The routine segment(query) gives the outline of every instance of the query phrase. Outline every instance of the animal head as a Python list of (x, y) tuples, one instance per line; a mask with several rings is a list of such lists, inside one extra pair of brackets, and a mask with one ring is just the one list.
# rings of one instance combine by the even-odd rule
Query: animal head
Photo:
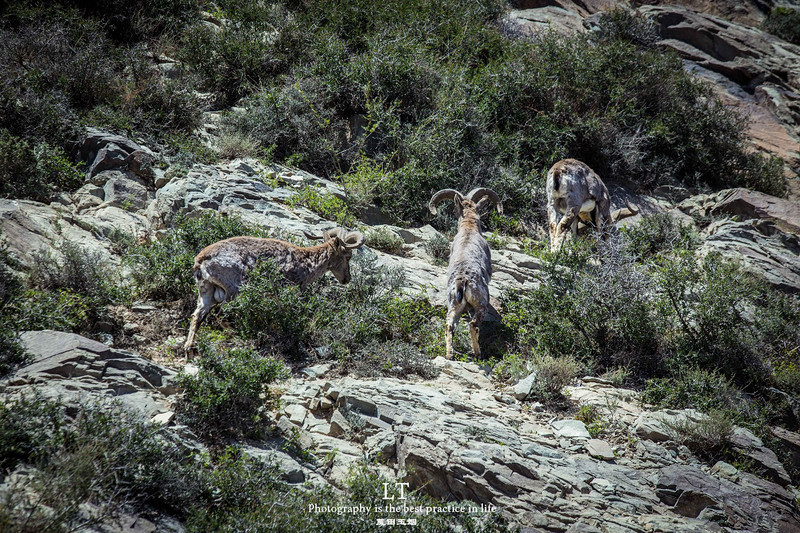
[(454, 201), (456, 214), (458, 218), (462, 218), (467, 212), (479, 218), (479, 214), (482, 209), (491, 202), (495, 204), (499, 213), (503, 214), (503, 207), (498, 195), (490, 189), (486, 188), (475, 188), (465, 196), (453, 189), (443, 189), (434, 194), (429, 203), (429, 210), (433, 215), (437, 214), (436, 206), (443, 201), (450, 200)]
[(322, 236), (315, 236), (304, 232), (306, 237), (313, 240), (323, 240), (327, 244), (331, 244), (334, 251), (329, 263), (328, 268), (339, 282), (346, 285), (351, 280), (350, 267), (349, 262), (352, 256), (353, 251), (363, 245), (365, 241), (365, 237), (362, 233), (355, 231), (349, 232), (344, 228), (338, 227), (323, 231)]

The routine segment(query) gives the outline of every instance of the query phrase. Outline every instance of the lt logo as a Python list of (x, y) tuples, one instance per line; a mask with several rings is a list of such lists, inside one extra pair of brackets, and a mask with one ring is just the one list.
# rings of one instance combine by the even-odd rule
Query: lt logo
[[(404, 492), (404, 488), (409, 486), (408, 482), (402, 483), (394, 483), (396, 491), (399, 487), (399, 500), (405, 500), (406, 498)], [(395, 500), (395, 496), (394, 494), (390, 497), (388, 493), (388, 487), (392, 483), (383, 483), (384, 491), (384, 495), (383, 500)]]

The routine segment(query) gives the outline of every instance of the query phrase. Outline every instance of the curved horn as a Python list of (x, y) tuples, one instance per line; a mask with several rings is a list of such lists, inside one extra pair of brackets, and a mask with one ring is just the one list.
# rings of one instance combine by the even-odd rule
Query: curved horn
[(326, 241), (334, 238), (335, 237), (339, 237), (343, 242), (348, 231), (344, 228), (340, 227), (334, 227), (323, 232), (324, 238)]
[(637, 215), (639, 213), (639, 209), (626, 200), (626, 208), (621, 208), (616, 210), (611, 213), (611, 218), (613, 222), (626, 218)]
[(326, 238), (323, 236), (317, 236), (310, 234), (305, 231), (302, 232), (307, 239), (312, 240), (322, 240)]
[(468, 193), (467, 198), (471, 200), (477, 204), (483, 197), (488, 196), (490, 199), (497, 207), (498, 212), (501, 214), (503, 213), (503, 209), (502, 204), (498, 195), (493, 190), (486, 188), (476, 188)]
[(361, 247), (365, 241), (365, 237), (362, 233), (357, 231), (354, 231), (349, 233), (344, 237), (343, 241), (345, 242), (346, 248), (351, 249), (355, 249)]
[(436, 206), (440, 203), (445, 200), (455, 200), (456, 197), (463, 198), (463, 196), (457, 191), (453, 189), (443, 189), (434, 194), (429, 203), (428, 207), (431, 214), (436, 215), (437, 211)]

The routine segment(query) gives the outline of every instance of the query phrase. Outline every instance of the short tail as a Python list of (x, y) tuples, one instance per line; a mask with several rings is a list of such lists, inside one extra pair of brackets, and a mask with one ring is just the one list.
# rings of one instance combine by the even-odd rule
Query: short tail
[(465, 288), (467, 284), (467, 280), (464, 278), (457, 278), (455, 285), (455, 294), (456, 300), (459, 304), (463, 301)]
[(194, 277), (198, 283), (202, 278), (201, 268), (199, 262), (195, 261), (193, 265), (193, 273)]

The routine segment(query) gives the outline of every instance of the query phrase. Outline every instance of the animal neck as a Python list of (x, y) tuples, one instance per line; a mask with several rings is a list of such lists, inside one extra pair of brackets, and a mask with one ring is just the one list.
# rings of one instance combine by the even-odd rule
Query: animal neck
[(459, 220), (459, 231), (465, 230), (472, 231), (476, 231), (480, 233), (480, 217), (475, 211), (471, 210), (465, 210)]
[(304, 272), (303, 278), (307, 281), (302, 286), (308, 285), (322, 276), (328, 269), (331, 260), (335, 252), (333, 242), (327, 242), (322, 244), (314, 246), (299, 249), (299, 253), (302, 259), (298, 262)]

